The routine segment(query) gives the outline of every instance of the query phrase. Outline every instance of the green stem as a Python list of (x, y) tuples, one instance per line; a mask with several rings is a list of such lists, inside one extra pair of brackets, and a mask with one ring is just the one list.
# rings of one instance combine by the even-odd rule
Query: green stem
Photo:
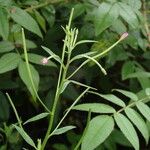
[(20, 118), (19, 117), (18, 113), (13, 103), (13, 102), (10, 97), (8, 93), (6, 93), (8, 99), (12, 107), (15, 114), (20, 127), (21, 128), (23, 129)]
[[(61, 60), (62, 62), (60, 68), (58, 80), (56, 91), (55, 95), (54, 102), (52, 110), (52, 115), (50, 116), (48, 128), (44, 139), (43, 141), (41, 150), (45, 150), (44, 149), (49, 138), (50, 133), (53, 125), (55, 113), (58, 101), (60, 97), (60, 93), (63, 83), (64, 79), (65, 80), (67, 72), (69, 65), (70, 56), (68, 54), (68, 60), (66, 65), (63, 69), (63, 65), (65, 64), (63, 64), (65, 56), (66, 47), (67, 47), (66, 43), (67, 39), (67, 34), (64, 41), (64, 44), (62, 54), (62, 60)], [(70, 29), (72, 17), (73, 17), (73, 13), (74, 9), (72, 9), (68, 25), (69, 30)]]
[[(58, 100), (59, 100), (60, 94), (60, 86), (62, 81), (61, 80), (63, 70), (63, 66), (61, 62), (61, 64), (59, 74), (57, 86), (55, 95), (54, 102), (52, 110), (52, 115), (50, 116), (48, 128), (44, 139), (43, 141), (41, 150), (45, 150), (44, 149), (48, 140), (49, 135), (51, 131), (52, 125), (53, 127), (54, 116)], [(64, 60), (65, 51), (66, 47), (66, 44), (64, 44), (62, 58), (62, 63)]]
[(80, 95), (69, 108), (65, 114), (56, 127), (53, 131), (49, 136), (50, 138), (52, 136), (54, 132), (58, 129), (61, 124), (66, 117), (75, 105), (81, 98), (82, 97), (85, 95), (90, 88), (87, 88), (85, 91), (80, 94)]

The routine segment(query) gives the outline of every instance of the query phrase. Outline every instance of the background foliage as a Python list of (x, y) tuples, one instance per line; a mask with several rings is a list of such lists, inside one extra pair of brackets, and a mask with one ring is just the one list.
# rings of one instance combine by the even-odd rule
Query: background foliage
[[(48, 150), (51, 147), (57, 150), (69, 150), (74, 148), (80, 138), (86, 124), (87, 114), (83, 111), (88, 111), (90, 106), (94, 118), (90, 121), (88, 129), (81, 147), (83, 149), (90, 150), (101, 144), (96, 150), (106, 149), (113, 150), (123, 148), (131, 148), (131, 144), (136, 149), (138, 149), (138, 137), (140, 138), (140, 149), (148, 149), (148, 142), (149, 136), (148, 129), (150, 129), (150, 114), (149, 103), (145, 104), (141, 102), (137, 103), (135, 109), (131, 108), (125, 108), (125, 105), (130, 105), (129, 99), (136, 101), (148, 97), (144, 100), (148, 102), (150, 91), (150, 75), (149, 70), (150, 56), (149, 45), (150, 47), (149, 16), (150, 1), (146, 0), (78, 0), (49, 0), (0, 0), (0, 91), (0, 150), (11, 149), (19, 150), (23, 147), (28, 147), (18, 132), (13, 128), (12, 123), (16, 122), (14, 114), (6, 98), (5, 93), (8, 92), (11, 96), (16, 107), (21, 117), (21, 121), (25, 121), (35, 115), (41, 113), (43, 109), (36, 98), (34, 90), (29, 79), (28, 72), (25, 65), (25, 57), (23, 49), (21, 30), (22, 26), (25, 30), (30, 69), (33, 76), (33, 80), (35, 87), (46, 106), (51, 109), (53, 102), (59, 70), (58, 65), (56, 61), (49, 61), (47, 65), (42, 66), (41, 59), (48, 56), (46, 52), (41, 47), (41, 45), (48, 47), (56, 54), (61, 56), (63, 41), (65, 35), (61, 27), (67, 24), (71, 8), (75, 9), (72, 26), (79, 28), (79, 33), (78, 40), (97, 40), (97, 43), (87, 43), (77, 46), (73, 54), (74, 56), (82, 53), (98, 51), (100, 54), (105, 49), (112, 45), (119, 38), (122, 33), (129, 32), (128, 38), (118, 45), (104, 57), (97, 59), (107, 71), (107, 76), (103, 75), (95, 64), (91, 62), (79, 71), (73, 78), (79, 82), (87, 84), (97, 88), (99, 93), (104, 93), (96, 96), (94, 93), (85, 95), (81, 102), (88, 103), (75, 106), (70, 114), (63, 123), (64, 125), (69, 124), (75, 125), (76, 129), (72, 130), (61, 136), (56, 136), (47, 146)], [(63, 93), (57, 109), (55, 124), (59, 120), (63, 113), (79, 94), (84, 89), (80, 86), (75, 86), (70, 84)], [(24, 127), (35, 140), (39, 135), (43, 137), (47, 127), (47, 119), (36, 122)], [(94, 137), (90, 136), (94, 131), (96, 139), (102, 139), (88, 146), (86, 141), (89, 141)], [(119, 111), (121, 106), (124, 111), (115, 115), (113, 120), (111, 116), (105, 114), (114, 113), (114, 108)], [(76, 69), (82, 61), (74, 62), (69, 71), (71, 72)], [(104, 131), (103, 136), (97, 137), (97, 132), (102, 125)], [(101, 100), (104, 104), (100, 104), (99, 108), (95, 108)], [(112, 89), (122, 89), (127, 91), (114, 90), (111, 96)], [(128, 131), (123, 131), (126, 126), (130, 127)], [(104, 115), (96, 116), (96, 112)], [(95, 131), (90, 130), (95, 125)], [(105, 136), (110, 135), (104, 142)], [(108, 104), (111, 108), (107, 108)], [(103, 127), (103, 123), (107, 125)]]

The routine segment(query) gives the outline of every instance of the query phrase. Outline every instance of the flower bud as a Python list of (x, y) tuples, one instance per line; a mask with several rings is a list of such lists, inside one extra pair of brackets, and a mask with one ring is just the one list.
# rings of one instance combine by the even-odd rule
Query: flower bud
[(120, 40), (124, 40), (128, 35), (128, 33), (126, 32), (122, 34), (120, 38)]
[(41, 61), (43, 65), (47, 64), (48, 62), (48, 58), (43, 58)]

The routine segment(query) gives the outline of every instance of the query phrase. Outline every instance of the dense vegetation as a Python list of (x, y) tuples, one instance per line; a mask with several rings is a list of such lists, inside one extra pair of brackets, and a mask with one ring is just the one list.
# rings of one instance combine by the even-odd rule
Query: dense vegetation
[(137, 150), (141, 149), (150, 149), (149, 145), (150, 129), (150, 109), (149, 105), (150, 97), (150, 26), (149, 22), (150, 16), (150, 0), (48, 0), (0, 0), (0, 150), (18, 150), (25, 149), (48, 150), (52, 149), (57, 150), (102, 150), (133, 149)]

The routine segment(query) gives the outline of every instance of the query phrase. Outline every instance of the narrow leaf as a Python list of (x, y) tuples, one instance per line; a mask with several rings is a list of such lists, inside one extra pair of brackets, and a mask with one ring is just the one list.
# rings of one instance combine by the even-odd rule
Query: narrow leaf
[(105, 99), (106, 100), (107, 100), (119, 106), (124, 107), (125, 107), (125, 103), (119, 98), (112, 94), (107, 94), (103, 95), (105, 94), (100, 94), (96, 92), (91, 92)]
[(148, 130), (146, 124), (142, 118), (139, 113), (138, 113), (134, 110), (130, 108), (127, 107), (125, 110), (125, 112), (128, 117), (132, 122), (139, 130), (145, 139), (147, 144), (148, 144), (149, 137)]
[(11, 7), (11, 11), (10, 15), (11, 17), (14, 21), (22, 26), (28, 30), (36, 34), (40, 37), (42, 37), (42, 34), (39, 27), (37, 23), (26, 11), (15, 6), (13, 6)]
[(8, 52), (14, 49), (15, 47), (13, 43), (8, 41), (1, 41), (0, 44), (0, 53)]
[(121, 131), (117, 129), (116, 130), (115, 128), (111, 134), (111, 139), (112, 137), (115, 142), (116, 143), (123, 146), (128, 147), (132, 147), (132, 145), (131, 144)]
[(125, 79), (134, 78), (141, 78), (145, 77), (150, 78), (150, 73), (149, 72), (141, 71), (137, 71), (139, 72), (132, 73), (128, 75)]
[(99, 145), (102, 143), (103, 143), (113, 130), (114, 126), (114, 121), (112, 117), (105, 115), (100, 115), (102, 116), (98, 116), (94, 118), (90, 121), (89, 126), (86, 133), (85, 134), (81, 147), (81, 150), (93, 150)]
[(141, 114), (149, 121), (150, 121), (150, 108), (147, 106), (149, 105), (147, 105), (142, 102), (137, 102), (136, 105)]
[(131, 25), (132, 28), (137, 28), (137, 27), (139, 23), (136, 15), (134, 11), (131, 6), (127, 5), (126, 3), (120, 2), (118, 3), (119, 9), (121, 11), (119, 11), (122, 18), (130, 25)]
[(132, 61), (128, 61), (124, 63), (121, 71), (122, 79), (123, 80), (127, 79), (127, 76), (131, 74), (135, 71), (135, 65)]
[(95, 31), (96, 35), (98, 35), (104, 31), (106, 29), (112, 25), (114, 21), (118, 18), (119, 13), (118, 12), (118, 8), (116, 4), (111, 5), (107, 3), (102, 3), (99, 7), (95, 12), (94, 21), (95, 27)]
[(29, 119), (25, 122), (24, 121), (24, 125), (28, 123), (37, 121), (42, 119), (48, 116), (50, 114), (48, 113), (43, 113), (39, 114)]
[(39, 11), (34, 10), (35, 17), (37, 21), (43, 30), (45, 33), (46, 31), (46, 22), (42, 15), (38, 12)]
[(128, 4), (133, 8), (131, 9), (137, 10), (141, 8), (142, 4), (141, 0), (121, 0), (124, 2)]
[(21, 60), (20, 55), (19, 55), (15, 53), (8, 53), (4, 55), (0, 58), (0, 74), (3, 73), (7, 72), (16, 68), (17, 68), (18, 65), (20, 61)]
[(63, 84), (61, 89), (60, 94), (64, 92), (64, 91), (67, 87), (71, 81), (70, 80), (66, 80)]
[(132, 92), (124, 90), (118, 89), (113, 89), (113, 91), (116, 91), (121, 93), (132, 100), (137, 101), (138, 101), (138, 97), (136, 96), (137, 95)]
[(4, 40), (7, 40), (8, 39), (9, 31), (9, 25), (8, 16), (6, 10), (4, 8), (0, 7), (0, 34)]
[(55, 131), (54, 131), (52, 135), (59, 135), (64, 133), (77, 127), (73, 126), (66, 126), (61, 128), (60, 128)]
[(73, 107), (72, 109), (77, 110), (83, 111), (87, 111), (91, 110), (91, 112), (98, 113), (115, 113), (115, 109), (108, 105), (100, 103), (88, 103), (84, 104), (80, 104)]
[(114, 115), (115, 120), (118, 126), (122, 132), (132, 145), (135, 149), (135, 150), (139, 150), (139, 140), (136, 132), (131, 122), (123, 115), (119, 113), (118, 113)]
[(29, 135), (21, 128), (15, 125), (13, 125), (15, 128), (20, 134), (25, 141), (30, 145), (36, 149), (36, 147), (33, 141)]

